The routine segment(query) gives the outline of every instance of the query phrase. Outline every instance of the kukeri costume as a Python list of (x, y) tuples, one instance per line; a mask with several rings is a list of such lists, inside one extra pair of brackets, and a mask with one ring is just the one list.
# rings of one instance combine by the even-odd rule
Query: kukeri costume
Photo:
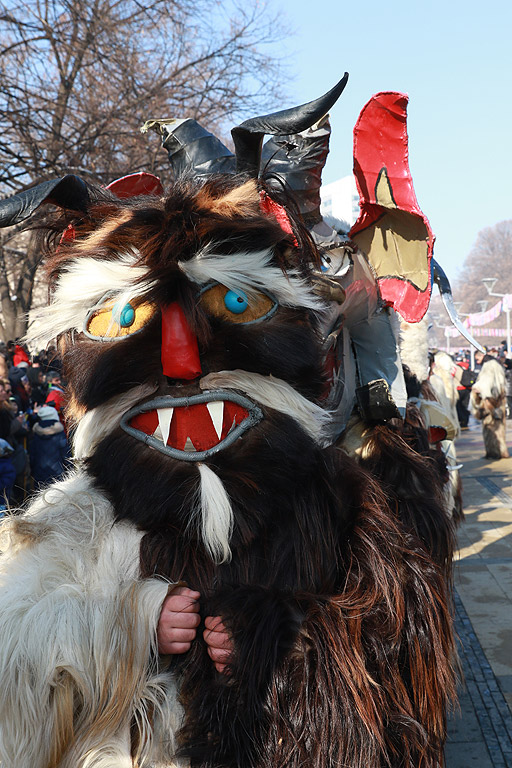
[[(302, 107), (247, 121), (233, 131), (237, 158), (193, 121), (153, 121), (169, 153), (177, 180), (164, 195), (155, 177), (138, 174), (101, 191), (74, 177), (50, 181), (0, 204), (3, 225), (18, 222), (46, 201), (61, 208), (49, 263), (53, 290), (51, 306), (39, 313), (38, 339), (59, 337), (69, 386), (68, 421), (72, 428), (77, 470), (39, 495), (25, 513), (3, 524), (0, 612), (0, 759), (2, 768), (95, 768), (195, 766), (272, 767), (441, 766), (446, 708), (454, 689), (453, 646), (446, 577), (452, 544), (450, 523), (442, 506), (442, 488), (428, 461), (411, 448), (400, 427), (406, 396), (390, 305), (419, 320), (428, 305), (431, 239), (426, 221), (415, 203), (406, 161), (405, 98), (399, 94), (380, 94), (367, 110), (383, 104), (392, 125), (394, 161), (384, 168), (385, 146), (372, 147), (371, 162), (357, 161), (363, 206), (353, 237), (321, 220), (317, 190), (329, 131), (322, 119), (343, 90), (346, 76), (330, 93)], [(200, 634), (187, 655), (159, 657), (155, 630), (168, 586), (180, 582), (202, 592), (201, 615), (221, 615), (234, 640), (228, 675), (216, 672)], [(413, 242), (417, 258), (394, 248), (392, 274), (382, 259), (387, 238), (397, 230), (397, 240)], [(360, 427), (357, 460), (348, 457), (348, 426), (357, 401)], [(261, 140), (265, 132), (275, 137), (260, 165)]]
[(506, 379), (504, 367), (496, 359), (487, 359), (483, 364), (471, 392), (471, 406), (473, 414), (482, 424), (482, 432), (485, 450), (485, 457), (491, 459), (509, 458), (509, 454), (506, 441)]

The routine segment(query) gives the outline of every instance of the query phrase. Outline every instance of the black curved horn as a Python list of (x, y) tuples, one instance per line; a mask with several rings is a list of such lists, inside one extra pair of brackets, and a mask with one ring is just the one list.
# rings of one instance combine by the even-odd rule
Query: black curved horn
[(163, 148), (167, 150), (170, 164), (176, 178), (186, 176), (209, 176), (216, 173), (229, 174), (235, 174), (235, 158), (231, 151), (224, 146), (220, 140), (201, 126), (195, 119), (189, 118), (182, 120), (148, 120), (141, 129), (142, 133), (154, 129), (161, 137)]
[(240, 125), (232, 129), (237, 164), (236, 168), (237, 172), (243, 172), (257, 178), (259, 171), (262, 142), (264, 134), (295, 134), (305, 130), (313, 125), (329, 111), (343, 91), (348, 79), (348, 73), (345, 73), (343, 78), (328, 92), (314, 101), (289, 109), (247, 120)]
[(89, 200), (89, 196), (86, 183), (79, 177), (74, 175), (68, 175), (62, 178), (45, 182), (0, 201), (0, 227), (6, 227), (19, 223), (28, 218), (44, 203), (50, 203), (66, 209), (86, 212)]

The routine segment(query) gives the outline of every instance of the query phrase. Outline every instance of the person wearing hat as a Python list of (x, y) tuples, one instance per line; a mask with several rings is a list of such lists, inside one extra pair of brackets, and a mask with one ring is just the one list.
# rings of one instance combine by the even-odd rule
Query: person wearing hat
[(63, 426), (60, 421), (58, 412), (54, 407), (45, 405), (37, 411), (38, 420), (33, 427), (30, 445), (30, 460), (34, 485), (36, 489), (46, 484), (53, 479), (61, 477), (65, 471), (67, 462), (70, 457), (70, 450)]

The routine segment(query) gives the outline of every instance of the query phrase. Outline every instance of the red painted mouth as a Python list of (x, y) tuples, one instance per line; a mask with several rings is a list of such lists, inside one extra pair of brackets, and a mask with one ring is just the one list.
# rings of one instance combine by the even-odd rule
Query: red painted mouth
[(249, 417), (249, 412), (242, 406), (230, 400), (212, 400), (212, 401), (173, 407), (164, 407), (137, 414), (129, 420), (130, 427), (159, 440), (162, 444), (180, 451), (193, 452), (207, 451), (222, 442), (234, 428)]

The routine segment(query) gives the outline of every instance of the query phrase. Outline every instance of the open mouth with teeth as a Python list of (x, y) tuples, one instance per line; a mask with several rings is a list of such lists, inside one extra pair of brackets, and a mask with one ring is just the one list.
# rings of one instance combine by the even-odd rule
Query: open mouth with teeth
[(215, 390), (188, 397), (176, 398), (168, 396), (156, 398), (139, 406), (134, 407), (122, 417), (121, 426), (125, 432), (161, 452), (180, 460), (191, 461), (201, 461), (234, 443), (240, 436), (263, 418), (263, 414), (259, 407), (247, 398), (234, 392)]

